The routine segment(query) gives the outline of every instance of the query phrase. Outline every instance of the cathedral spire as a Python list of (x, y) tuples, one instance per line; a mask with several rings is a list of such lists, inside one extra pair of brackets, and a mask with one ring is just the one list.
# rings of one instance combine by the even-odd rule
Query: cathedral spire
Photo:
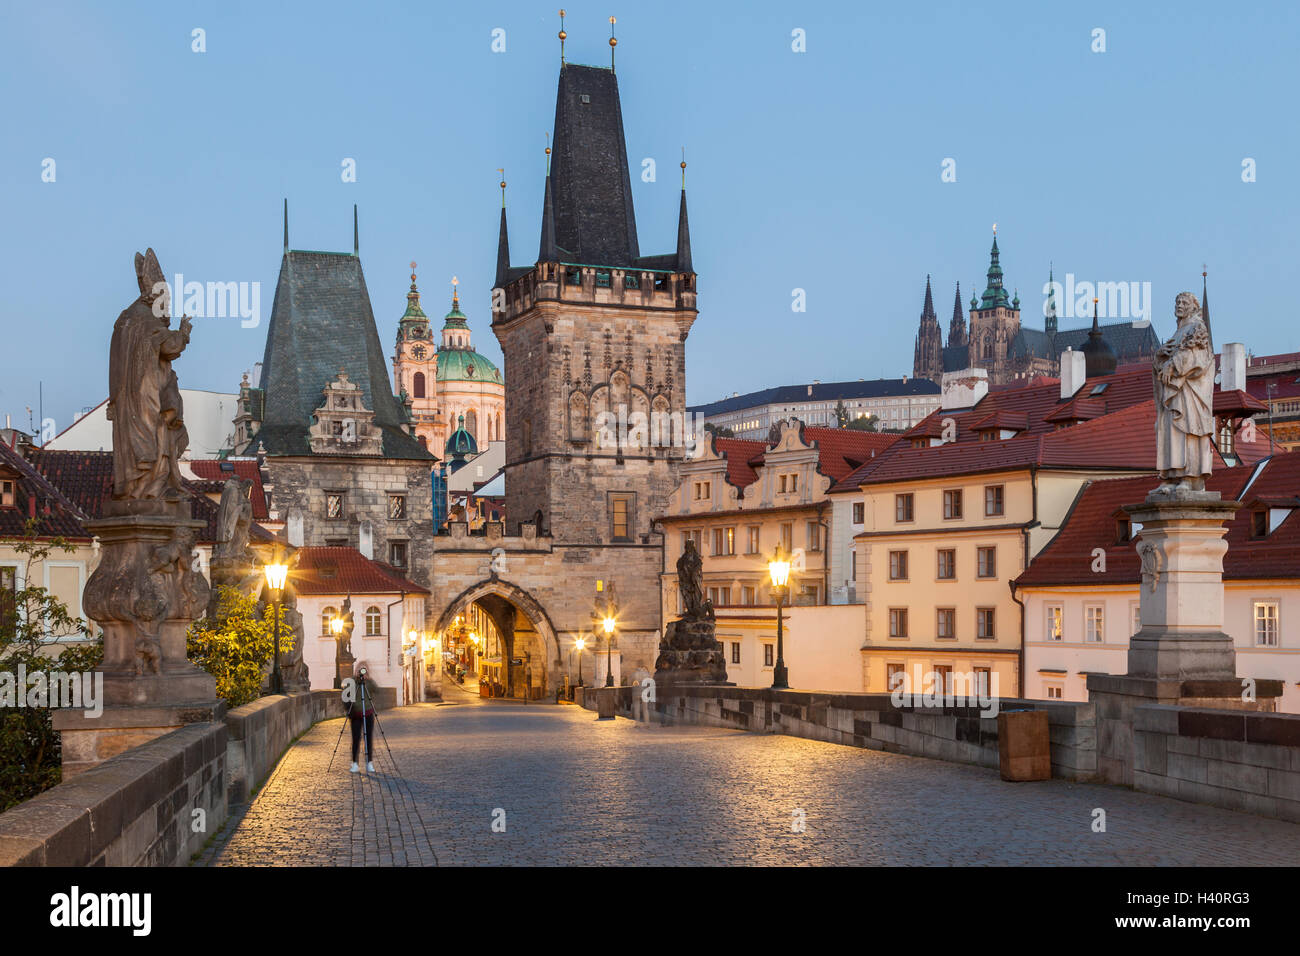
[(966, 325), (961, 298), (959, 281), (956, 288), (952, 318), (951, 317), (948, 341), (948, 347), (965, 347), (968, 343)]
[(997, 242), (996, 226), (990, 256), (990, 263), (987, 275), (987, 285), (982, 297), (981, 308), (987, 310), (1001, 307), (1005, 308), (1009, 307), (1008, 299), (1003, 283), (1003, 274), (1000, 264), (1000, 254)]
[(354, 256), (359, 255), (359, 238), (358, 215), (358, 208), (356, 204), (354, 204)]
[(1214, 346), (1210, 321), (1210, 313), (1208, 303), (1207, 276), (1207, 268), (1203, 265), (1203, 292), (1201, 304), (1202, 308), (1202, 319), (1206, 328), (1210, 351), (1213, 353)]
[(287, 196), (284, 200), (283, 225), (283, 238), (284, 250), (287, 254), (289, 248), (288, 227)]
[(942, 346), (942, 334), (933, 305), (931, 278), (927, 275), (925, 294), (915, 346), (913, 375), (917, 378), (926, 378), (936, 382), (941, 381), (943, 370)]
[(1045, 307), (1045, 332), (1052, 337), (1058, 332), (1058, 326), (1057, 306), (1055, 299), (1055, 288), (1053, 267), (1049, 262), (1048, 298)]

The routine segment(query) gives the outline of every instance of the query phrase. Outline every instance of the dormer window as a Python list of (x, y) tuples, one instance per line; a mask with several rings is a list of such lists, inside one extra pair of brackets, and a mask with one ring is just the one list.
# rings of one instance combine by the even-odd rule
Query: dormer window
[(15, 490), (15, 481), (7, 478), (5, 479), (0, 479), (0, 507), (16, 507)]
[(1126, 543), (1132, 540), (1132, 525), (1131, 520), (1127, 517), (1120, 517), (1116, 519), (1116, 542), (1121, 544)]
[(1224, 421), (1220, 426), (1218, 432), (1218, 447), (1221, 454), (1225, 456), (1235, 456), (1235, 434), (1231, 421)]
[(1268, 532), (1268, 513), (1266, 509), (1260, 508), (1251, 512), (1251, 538), (1263, 538), (1267, 536)]

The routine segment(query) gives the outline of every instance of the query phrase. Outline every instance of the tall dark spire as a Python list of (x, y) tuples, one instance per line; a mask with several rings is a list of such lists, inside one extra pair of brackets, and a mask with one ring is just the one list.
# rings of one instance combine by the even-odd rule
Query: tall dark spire
[(1093, 324), (1088, 336), (1088, 340), (1082, 347), (1085, 357), (1086, 376), (1090, 378), (1096, 376), (1113, 374), (1117, 366), (1117, 357), (1112, 347), (1105, 339), (1099, 326), (1098, 315), (1098, 299), (1094, 296), (1094, 309)]
[(357, 204), (354, 204), (354, 255), (359, 255), (359, 239), (358, 216)]
[(538, 259), (539, 262), (554, 262), (560, 260), (555, 231), (555, 218), (551, 176), (548, 174), (545, 181), (544, 194), (544, 203)]
[(1207, 270), (1203, 270), (1203, 292), (1201, 305), (1202, 307), (1202, 319), (1205, 325), (1211, 353), (1214, 349), (1208, 302), (1207, 277)]
[(1049, 263), (1049, 283), (1048, 298), (1045, 307), (1045, 332), (1050, 336), (1054, 336), (1058, 331), (1058, 323), (1057, 308), (1055, 298), (1055, 289), (1053, 268)]
[(507, 226), (506, 210), (503, 204), (500, 215), (499, 237), (495, 281), (495, 288), (504, 288), (509, 279), (510, 261)]
[(686, 191), (683, 185), (681, 193), (677, 242), (677, 271), (681, 273), (692, 273), (693, 271), (687, 209)]
[(917, 378), (927, 378), (936, 382), (941, 380), (943, 369), (942, 351), (943, 347), (942, 334), (933, 305), (933, 301), (930, 277), (928, 274), (920, 322), (915, 344), (913, 375)]
[(932, 297), (931, 278), (928, 273), (922, 314), (922, 321), (929, 319), (934, 320), (937, 324), (937, 317), (934, 310)]
[(569, 64), (560, 73), (557, 93), (551, 171), (555, 237), (557, 246), (576, 263), (610, 266), (632, 266), (640, 258), (618, 85), (612, 70)]
[(967, 331), (960, 291), (960, 284), (957, 283), (952, 317), (950, 323), (948, 342), (948, 347), (964, 347), (968, 345)]
[(987, 310), (1001, 307), (1005, 308), (1009, 307), (1009, 301), (1003, 283), (1003, 275), (999, 259), (1000, 255), (995, 232), (990, 255), (990, 264), (987, 274), (987, 286), (982, 296), (980, 308)]
[(283, 240), (285, 253), (289, 248), (288, 228), (287, 197), (284, 200), (284, 236)]

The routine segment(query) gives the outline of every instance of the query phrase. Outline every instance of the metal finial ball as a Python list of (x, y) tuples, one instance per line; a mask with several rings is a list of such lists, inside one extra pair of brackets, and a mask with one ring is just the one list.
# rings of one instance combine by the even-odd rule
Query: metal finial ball
[(614, 16), (610, 16), (609, 19), (609, 23), (612, 25), (616, 23), (616, 19)]
[(682, 161), (679, 166), (684, 170), (687, 166), (686, 162)]
[(609, 46), (613, 47), (617, 46), (617, 38), (611, 37), (609, 41)]
[(507, 184), (506, 185), (506, 181), (502, 180), (500, 183), (500, 188), (505, 189)]
[(564, 30), (560, 30), (557, 37), (563, 41), (567, 39), (567, 34)]
[(550, 155), (551, 151), (551, 149), (549, 146), (545, 148), (545, 154)]

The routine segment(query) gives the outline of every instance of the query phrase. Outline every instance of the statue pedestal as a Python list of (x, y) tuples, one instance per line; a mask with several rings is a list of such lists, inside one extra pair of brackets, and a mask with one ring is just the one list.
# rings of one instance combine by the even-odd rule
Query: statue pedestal
[(64, 774), (76, 774), (123, 751), (191, 723), (222, 719), (226, 706), (216, 698), (214, 677), (192, 664), (187, 658), (186, 633), (192, 620), (207, 604), (210, 589), (202, 575), (193, 568), (192, 552), (196, 533), (204, 524), (188, 517), (188, 502), (111, 502), (118, 514), (85, 523), (101, 541), (101, 560), (83, 592), (86, 614), (104, 629), (104, 710), (99, 717), (88, 717), (81, 711), (56, 710), (53, 715), (54, 728), (61, 732)]
[(694, 619), (684, 618), (666, 625), (656, 662), (654, 679), (657, 685), (680, 684), (727, 684), (727, 672), (723, 647), (715, 636), (715, 621), (706, 618)]
[(1096, 710), (1099, 776), (1108, 783), (1133, 784), (1133, 720), (1136, 707), (1158, 704), (1240, 710), (1274, 711), (1282, 689), (1282, 681), (1256, 680), (1253, 696), (1236, 673), (1233, 639), (1223, 632), (1222, 561), (1227, 549), (1225, 523), (1241, 505), (1236, 501), (1223, 501), (1218, 493), (1181, 491), (1169, 496), (1150, 495), (1144, 503), (1124, 506), (1140, 538), (1137, 546), (1143, 570), (1140, 598), (1141, 630), (1130, 639), (1127, 675), (1092, 675), (1087, 678), (1088, 695)]

